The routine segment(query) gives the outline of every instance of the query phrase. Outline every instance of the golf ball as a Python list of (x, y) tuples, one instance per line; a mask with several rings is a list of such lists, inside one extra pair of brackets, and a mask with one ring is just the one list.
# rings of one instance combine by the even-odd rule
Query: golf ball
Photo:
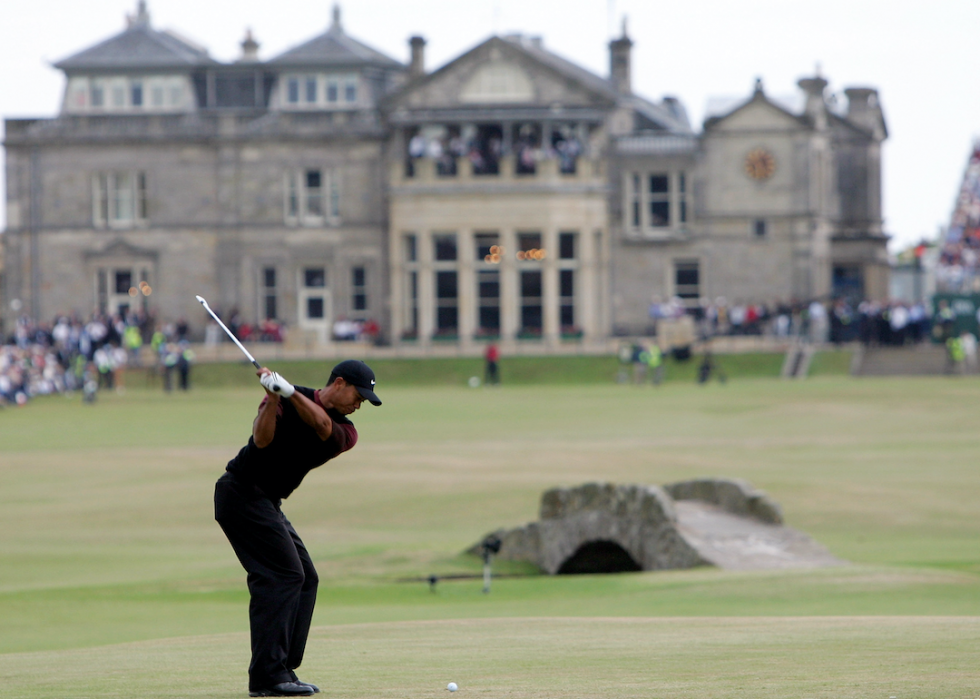
[(458, 687), (456, 683), (454, 682), (450, 682), (447, 687), (448, 691), (453, 692), (457, 691)]

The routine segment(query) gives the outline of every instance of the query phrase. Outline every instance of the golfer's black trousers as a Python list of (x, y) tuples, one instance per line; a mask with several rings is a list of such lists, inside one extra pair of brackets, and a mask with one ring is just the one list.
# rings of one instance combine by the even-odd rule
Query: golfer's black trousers
[(280, 509), (280, 501), (265, 496), (253, 486), (242, 482), (226, 472), (217, 482), (215, 492), (215, 518), (225, 533), (246, 572), (251, 599), (249, 609), (252, 657), (249, 669), (249, 690), (258, 690), (297, 679), (293, 670), (301, 665), (314, 609), (318, 580), (312, 561), (301, 539)]

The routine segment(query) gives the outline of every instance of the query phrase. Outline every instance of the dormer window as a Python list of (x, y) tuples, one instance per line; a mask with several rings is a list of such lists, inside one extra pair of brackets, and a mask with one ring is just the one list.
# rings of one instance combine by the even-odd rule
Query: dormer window
[(96, 80), (92, 83), (90, 96), (91, 100), (90, 103), (93, 108), (102, 108), (104, 105), (104, 87), (101, 81)]
[(281, 104), (287, 109), (298, 109), (336, 108), (342, 105), (349, 108), (358, 104), (359, 82), (357, 75), (347, 74), (313, 74), (293, 75), (286, 74), (281, 79)]
[(141, 81), (136, 80), (131, 83), (131, 106), (138, 108), (143, 106), (143, 85)]

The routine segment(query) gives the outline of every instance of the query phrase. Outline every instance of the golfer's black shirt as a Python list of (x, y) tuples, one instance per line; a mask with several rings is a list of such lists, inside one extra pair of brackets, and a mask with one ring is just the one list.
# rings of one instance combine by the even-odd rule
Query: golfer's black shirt
[[(334, 423), (333, 432), (327, 440), (321, 440), (314, 429), (303, 421), (289, 399), (282, 399), (279, 403), (275, 433), (272, 442), (264, 448), (256, 447), (253, 436), (228, 464), (226, 470), (239, 479), (258, 487), (266, 496), (275, 499), (288, 497), (300, 484), (308, 472), (353, 447), (357, 440), (357, 432), (352, 422), (333, 408), (325, 410)], [(295, 386), (296, 390), (316, 403), (316, 392), (308, 387)]]

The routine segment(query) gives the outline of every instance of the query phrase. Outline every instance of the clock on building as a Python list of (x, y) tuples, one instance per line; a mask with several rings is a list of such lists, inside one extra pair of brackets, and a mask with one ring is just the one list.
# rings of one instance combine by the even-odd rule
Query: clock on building
[(758, 181), (763, 181), (769, 179), (774, 174), (776, 165), (774, 156), (767, 150), (763, 148), (757, 148), (749, 152), (746, 157), (744, 166), (747, 175), (751, 178)]

